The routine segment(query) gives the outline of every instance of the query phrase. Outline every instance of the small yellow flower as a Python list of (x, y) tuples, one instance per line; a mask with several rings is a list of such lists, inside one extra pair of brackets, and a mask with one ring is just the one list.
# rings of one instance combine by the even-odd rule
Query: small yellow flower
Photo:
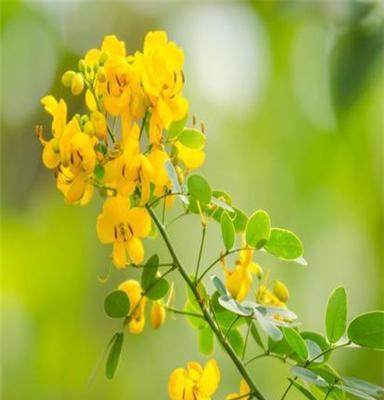
[(186, 369), (182, 368), (178, 368), (171, 373), (168, 384), (168, 391), (170, 400), (211, 400), (211, 396), (216, 392), (220, 379), (220, 372), (217, 363), (213, 358), (206, 363), (203, 369), (197, 362), (189, 362)]
[(251, 391), (248, 384), (247, 383), (243, 378), (240, 382), (240, 393), (236, 393), (230, 394), (227, 396), (225, 400), (231, 400), (236, 399), (241, 396), (245, 396), (244, 397), (240, 397), (243, 399), (241, 400), (249, 400), (250, 398), (250, 396), (246, 396), (249, 393), (251, 393)]
[(143, 56), (142, 81), (143, 89), (149, 100), (150, 108), (152, 113), (150, 121), (150, 139), (151, 143), (159, 143), (161, 140), (162, 130), (168, 127), (170, 123), (181, 119), (186, 115), (188, 107), (187, 101), (181, 94), (184, 82), (183, 70), (184, 55), (182, 50), (173, 42), (169, 42), (165, 31), (157, 31), (148, 33), (145, 38)]
[(159, 328), (164, 324), (166, 315), (165, 309), (163, 305), (160, 301), (154, 301), (152, 305), (151, 312), (151, 324), (154, 329), (158, 329)]
[(253, 249), (242, 249), (239, 254), (239, 258), (236, 262), (234, 270), (228, 269), (224, 263), (224, 261), (222, 258), (222, 264), (226, 278), (225, 284), (232, 297), (239, 301), (243, 301), (249, 292), (252, 284), (252, 274), (254, 274), (259, 278), (262, 274), (262, 270), (259, 265), (252, 261), (253, 253)]
[(280, 299), (277, 295), (270, 291), (266, 285), (265, 284), (261, 284), (258, 289), (257, 293), (256, 294), (256, 299), (258, 303), (268, 306), (271, 306), (284, 308), (286, 307), (285, 302)]
[(124, 282), (120, 284), (118, 288), (126, 293), (129, 298), (130, 302), (130, 309), (129, 311), (130, 319), (128, 323), (128, 328), (130, 332), (134, 334), (138, 334), (142, 332), (144, 328), (145, 324), (145, 308), (147, 299), (142, 295), (142, 289), (138, 281), (132, 279)]
[(97, 219), (97, 231), (99, 238), (102, 243), (113, 243), (113, 251), (112, 256), (114, 264), (119, 268), (124, 268), (127, 264), (129, 259), (138, 264), (142, 263), (144, 256), (144, 250), (141, 238), (147, 237), (151, 231), (151, 219), (146, 209), (139, 207), (130, 208), (130, 204), (128, 199), (118, 195), (109, 198), (105, 201), (102, 212)]
[(79, 203), (81, 205), (85, 205), (89, 203), (92, 197), (94, 189), (92, 185), (88, 181), (88, 177), (86, 174), (82, 173), (74, 175), (69, 168), (60, 168), (57, 177), (57, 182), (56, 180), (57, 187), (64, 195), (65, 201), (71, 204)]
[(60, 99), (58, 103), (53, 96), (44, 96), (41, 101), (46, 111), (53, 117), (52, 124), (52, 134), (53, 138), (47, 142), (41, 138), (40, 139), (44, 147), (42, 155), (42, 159), (44, 164), (47, 168), (54, 169), (59, 165), (60, 161), (60, 141), (63, 135), (66, 126), (67, 114), (67, 106), (63, 99)]

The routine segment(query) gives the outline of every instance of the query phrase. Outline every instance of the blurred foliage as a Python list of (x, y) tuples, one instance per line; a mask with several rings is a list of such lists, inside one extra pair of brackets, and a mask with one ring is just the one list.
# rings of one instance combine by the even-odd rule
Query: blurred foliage
[[(1, 4), (2, 61), (1, 120), (2, 204), (2, 395), (3, 399), (165, 398), (167, 377), (174, 367), (195, 356), (199, 361), (197, 340), (182, 318), (168, 318), (165, 326), (158, 332), (148, 331), (141, 337), (130, 336), (124, 345), (122, 365), (113, 382), (107, 382), (103, 375), (103, 352), (115, 323), (104, 319), (102, 298), (118, 284), (114, 270), (106, 284), (101, 283), (97, 276), (105, 277), (110, 267), (107, 251), (98, 243), (93, 223), (101, 205), (97, 201), (88, 209), (66, 206), (40, 162), (41, 149), (33, 133), (35, 123), (49, 123), (40, 106), (40, 98), (48, 92), (65, 97), (60, 81), (61, 75), (85, 49), (97, 45), (105, 34), (115, 33), (127, 41), (131, 50), (139, 47), (146, 31), (162, 28), (186, 50), (186, 88), (191, 107), (208, 126), (207, 162), (204, 172), (218, 188), (231, 190), (237, 204), (247, 211), (262, 207), (270, 210), (273, 220), (298, 232), (305, 245), (309, 268), (282, 265), (265, 256), (258, 260), (265, 269), (272, 268), (291, 288), (292, 306), (309, 328), (322, 329), (327, 295), (335, 285), (345, 284), (351, 302), (350, 315), (383, 307), (383, 120), (382, 103), (384, 90), (383, 35), (383, 4), (379, 1), (351, 2), (296, 1), (244, 2), (105, 2), (6, 1)], [(382, 354), (358, 349), (338, 354), (336, 364), (348, 375), (355, 375), (379, 383), (382, 378), (384, 363)], [(260, 371), (256, 362), (251, 368), (267, 397), (278, 398), (284, 388), (287, 369), (271, 359)], [(188, 221), (173, 228), (175, 242), (185, 260), (196, 259), (191, 250), (198, 241), (198, 226)], [(218, 360), (223, 367), (223, 378), (219, 396), (237, 389), (238, 376), (219, 355)], [(217, 254), (221, 243), (208, 233), (209, 251), (205, 258), (206, 263)], [(183, 304), (184, 294), (176, 284), (177, 304)], [(158, 245), (148, 240), (148, 255)], [(70, 112), (78, 106), (72, 102)]]

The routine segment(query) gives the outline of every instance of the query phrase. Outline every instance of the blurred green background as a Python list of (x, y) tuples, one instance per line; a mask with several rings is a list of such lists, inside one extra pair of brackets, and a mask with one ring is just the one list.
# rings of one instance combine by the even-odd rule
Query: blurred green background
[[(108, 272), (110, 247), (99, 244), (95, 230), (95, 220), (101, 205), (99, 198), (86, 208), (65, 205), (61, 194), (56, 191), (52, 174), (42, 166), (40, 145), (33, 134), (37, 123), (51, 124), (40, 105), (40, 98), (48, 93), (68, 99), (71, 113), (77, 112), (79, 105), (60, 84), (61, 74), (76, 63), (88, 48), (99, 46), (104, 35), (114, 33), (126, 42), (130, 52), (140, 49), (147, 30), (164, 29), (185, 51), (186, 94), (190, 101), (190, 110), (207, 124), (207, 161), (203, 169), (213, 186), (229, 191), (237, 205), (249, 213), (258, 208), (269, 210), (275, 225), (292, 229), (304, 240), (309, 267), (278, 262), (266, 256), (257, 260), (287, 284), (291, 292), (290, 307), (298, 313), (305, 329), (323, 331), (324, 310), (330, 290), (344, 283), (350, 298), (350, 318), (362, 312), (383, 307), (383, 116), (384, 70), (383, 66), (384, 2), (315, 1), (209, 2), (167, 2), (3, 1), (1, 17), (1, 78), (2, 244), (1, 315), (2, 399), (165, 399), (167, 379), (171, 371), (191, 359), (205, 361), (198, 352), (196, 335), (182, 318), (168, 317), (166, 325), (157, 333), (148, 326), (143, 335), (127, 337), (119, 372), (111, 383), (104, 378), (103, 351), (119, 323), (105, 318), (102, 306), (104, 296), (121, 280), (135, 275), (135, 271), (113, 271), (110, 280), (103, 285), (97, 278)], [(384, 362), (382, 354), (359, 349), (341, 350), (334, 358), (334, 365), (345, 374), (383, 383)], [(288, 369), (276, 360), (255, 362), (251, 370), (263, 391), (269, 399), (279, 398), (287, 383)], [(186, 222), (172, 227), (171, 234), (184, 261), (194, 266), (200, 233), (197, 219), (187, 217)], [(215, 354), (224, 373), (217, 399), (238, 388), (239, 377), (228, 359), (218, 349)], [(217, 256), (221, 244), (213, 223), (204, 260), (208, 262)], [(158, 241), (146, 241), (147, 254), (159, 249)], [(178, 281), (176, 301), (181, 306), (184, 296), (182, 285)], [(251, 348), (248, 356), (257, 354), (257, 349)], [(164, 260), (168, 260), (165, 250), (160, 250)], [(292, 391), (290, 400), (299, 396)]]

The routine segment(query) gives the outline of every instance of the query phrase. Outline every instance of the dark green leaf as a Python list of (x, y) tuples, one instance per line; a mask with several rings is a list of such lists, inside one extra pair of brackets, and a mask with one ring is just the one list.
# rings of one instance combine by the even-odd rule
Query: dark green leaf
[(233, 207), (235, 213), (234, 214), (234, 215), (230, 217), (232, 218), (236, 233), (241, 233), (245, 231), (247, 225), (248, 219), (247, 215), (241, 210), (237, 207)]
[(290, 368), (290, 370), (292, 374), (297, 376), (301, 379), (309, 383), (316, 384), (314, 385), (322, 387), (326, 387), (329, 385), (328, 384), (321, 376), (316, 374), (312, 371), (301, 367), (295, 366)]
[(152, 300), (157, 300), (163, 298), (167, 293), (169, 289), (169, 283), (167, 279), (163, 278), (157, 278), (156, 280), (152, 282), (152, 283), (145, 293), (146, 297)]
[(327, 308), (325, 325), (326, 323), (326, 331), (327, 337), (330, 343), (335, 343), (344, 335), (346, 327), (347, 319), (347, 297), (346, 292), (344, 287), (337, 287), (332, 293), (329, 298)]
[(293, 385), (296, 388), (308, 399), (313, 400), (317, 400), (315, 396), (310, 393), (312, 392), (310, 392), (300, 384), (297, 382), (291, 379), (290, 380), (290, 381)]
[(157, 254), (153, 254), (148, 260), (144, 266), (141, 278), (141, 285), (144, 291), (152, 284), (156, 277), (156, 274), (158, 270), (159, 262), (159, 258)]
[(199, 130), (194, 128), (185, 128), (178, 136), (178, 141), (179, 139), (180, 143), (189, 148), (194, 149), (200, 149), (204, 146), (205, 142), (205, 137), (203, 133)]
[(269, 336), (268, 341), (268, 348), (271, 353), (273, 353), (281, 355), (288, 355), (292, 354), (292, 352), (291, 348), (284, 337), (280, 340), (279, 341), (275, 341), (271, 338)]
[(211, 328), (208, 324), (207, 326), (200, 330), (199, 333), (199, 349), (204, 355), (208, 355), (212, 354), (214, 347), (214, 336)]
[(308, 358), (308, 349), (305, 341), (304, 340), (296, 330), (292, 328), (283, 328), (284, 337), (291, 348), (302, 360), (307, 360)]
[(235, 241), (235, 229), (232, 221), (229, 216), (227, 212), (224, 212), (221, 217), (221, 231), (223, 240), (226, 250), (230, 250), (233, 246)]
[(375, 397), (383, 396), (384, 394), (384, 387), (368, 382), (364, 380), (352, 377), (342, 377), (343, 381), (345, 385), (351, 388), (356, 389), (360, 391), (368, 394)]
[(238, 356), (239, 357), (241, 357), (243, 352), (244, 344), (244, 340), (239, 330), (236, 329), (232, 329), (228, 334), (227, 336), (227, 340), (230, 344), (233, 349)]
[(121, 333), (116, 333), (112, 339), (111, 344), (111, 346), (107, 360), (105, 372), (108, 379), (113, 379), (115, 372), (117, 368), (118, 364), (123, 343), (124, 335)]
[[(304, 332), (300, 332), (300, 334), (305, 341), (309, 340), (317, 344), (317, 345), (321, 350), (321, 352), (324, 352), (329, 349), (329, 345), (325, 338), (321, 335), (316, 332), (306, 331)], [(318, 363), (322, 362), (326, 362), (330, 356), (331, 352), (328, 352), (314, 362)], [(312, 359), (313, 358), (310, 353), (310, 359)]]
[(209, 204), (211, 200), (212, 192), (210, 187), (208, 183), (205, 178), (198, 174), (194, 174), (189, 177), (187, 183), (189, 194), (197, 200), (202, 204)]
[(363, 314), (355, 318), (350, 324), (348, 328), (348, 336), (351, 341), (356, 344), (365, 347), (378, 349), (383, 350), (384, 348), (384, 311), (373, 311), (368, 313)]
[(271, 254), (283, 259), (288, 260), (295, 260), (303, 255), (303, 246), (301, 242), (297, 236), (293, 233), (287, 230), (278, 228), (272, 228), (269, 240), (264, 246), (265, 250)]
[(337, 384), (334, 386), (344, 391), (357, 397), (361, 399), (368, 400), (375, 400), (375, 398), (366, 393), (363, 392), (357, 389), (349, 387), (344, 385), (338, 384)]
[(257, 210), (249, 219), (246, 228), (246, 241), (248, 245), (254, 247), (259, 248), (263, 247), (270, 237), (271, 227), (271, 223), (269, 215), (263, 210)]
[(130, 307), (130, 303), (129, 299), (127, 295), (123, 290), (117, 290), (112, 292), (105, 298), (104, 305), (104, 309), (107, 315), (112, 318), (122, 318), (127, 316)]

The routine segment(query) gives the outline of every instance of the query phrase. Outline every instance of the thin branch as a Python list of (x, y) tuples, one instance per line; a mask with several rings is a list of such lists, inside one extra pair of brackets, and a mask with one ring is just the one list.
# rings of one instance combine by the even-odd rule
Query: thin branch
[(207, 225), (203, 224), (202, 229), (202, 237), (201, 239), (199, 251), (197, 263), (195, 273), (195, 279), (197, 280), (198, 275), (201, 261), (203, 249), (205, 241), (206, 233), (206, 226)]
[(166, 306), (163, 307), (167, 310), (167, 311), (172, 312), (175, 314), (179, 314), (181, 315), (194, 317), (204, 319), (204, 316), (201, 314), (190, 312), (185, 311), (181, 310)]

